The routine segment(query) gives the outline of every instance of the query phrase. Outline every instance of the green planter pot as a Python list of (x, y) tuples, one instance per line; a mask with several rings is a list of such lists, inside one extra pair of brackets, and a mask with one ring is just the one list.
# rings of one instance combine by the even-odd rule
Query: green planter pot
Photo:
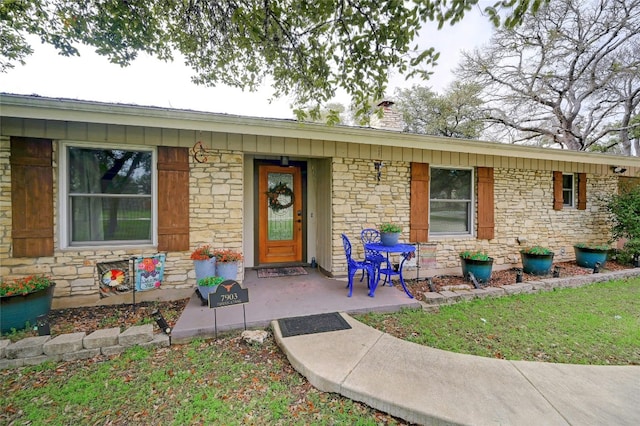
[(607, 260), (609, 249), (604, 250), (586, 247), (580, 247), (574, 246), (574, 249), (576, 257), (576, 263), (580, 266), (593, 269), (598, 262), (602, 268)]
[(537, 254), (525, 253), (521, 251), (520, 253), (522, 258), (523, 270), (526, 273), (534, 275), (541, 276), (550, 274), (550, 271), (553, 263), (554, 253), (548, 254)]
[(5, 297), (0, 297), (0, 315), (1, 333), (9, 333), (12, 329), (21, 330), (25, 328), (27, 322), (32, 326), (36, 325), (36, 317), (43, 315), (48, 314), (51, 308), (55, 284), (54, 282), (51, 286), (46, 289), (24, 295), (16, 295)]
[(474, 275), (478, 282), (483, 283), (488, 282), (491, 276), (493, 260), (493, 258), (489, 258), (489, 260), (480, 260), (466, 259), (461, 257), (461, 263), (463, 276), (468, 280), (468, 274), (470, 271)]

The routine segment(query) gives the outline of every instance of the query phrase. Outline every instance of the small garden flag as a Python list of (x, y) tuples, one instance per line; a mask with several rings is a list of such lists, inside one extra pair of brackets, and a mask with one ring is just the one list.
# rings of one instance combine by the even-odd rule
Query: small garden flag
[(144, 291), (161, 287), (160, 286), (163, 278), (166, 255), (164, 254), (157, 254), (152, 256), (135, 258), (134, 262), (135, 280), (135, 291)]

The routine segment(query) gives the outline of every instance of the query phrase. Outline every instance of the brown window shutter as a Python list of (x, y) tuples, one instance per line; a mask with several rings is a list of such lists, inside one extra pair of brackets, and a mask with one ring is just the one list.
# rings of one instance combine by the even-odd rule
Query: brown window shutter
[(562, 172), (558, 171), (553, 171), (553, 195), (554, 193), (553, 208), (555, 210), (562, 210), (564, 201), (563, 198), (563, 179)]
[(586, 210), (587, 192), (587, 182), (586, 173), (578, 173), (578, 189), (577, 210)]
[(189, 168), (188, 149), (175, 147), (158, 147), (158, 251), (182, 251), (189, 250)]
[(13, 257), (30, 257), (53, 256), (54, 252), (53, 232), (53, 178), (52, 155), (52, 140), (46, 139), (12, 137), (10, 141), (12, 228)]
[(429, 164), (412, 162), (411, 164), (410, 207), (410, 242), (427, 242), (429, 231), (429, 172)]
[(494, 221), (494, 169), (487, 167), (477, 167), (478, 181), (478, 222), (477, 239), (493, 239), (495, 226)]

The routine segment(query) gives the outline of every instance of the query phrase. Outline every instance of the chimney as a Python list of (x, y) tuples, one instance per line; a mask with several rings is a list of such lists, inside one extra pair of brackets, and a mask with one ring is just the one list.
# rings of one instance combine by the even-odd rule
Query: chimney
[[(374, 112), (371, 117), (370, 123), (372, 128), (402, 132), (405, 124), (401, 114), (397, 109), (394, 102), (390, 100), (382, 100), (377, 104)], [(378, 118), (378, 109), (382, 109), (383, 116)]]

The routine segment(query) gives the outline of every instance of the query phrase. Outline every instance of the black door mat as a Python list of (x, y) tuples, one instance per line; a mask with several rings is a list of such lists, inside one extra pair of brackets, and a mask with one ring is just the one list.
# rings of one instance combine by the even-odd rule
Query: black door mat
[(258, 269), (257, 274), (259, 278), (263, 278), (282, 277), (287, 276), (306, 275), (308, 274), (304, 267), (282, 267), (280, 268), (266, 268)]
[(282, 337), (288, 337), (300, 335), (311, 334), (333, 331), (351, 329), (351, 326), (338, 312), (331, 313), (312, 315), (308, 316), (279, 319), (278, 323), (281, 331)]

